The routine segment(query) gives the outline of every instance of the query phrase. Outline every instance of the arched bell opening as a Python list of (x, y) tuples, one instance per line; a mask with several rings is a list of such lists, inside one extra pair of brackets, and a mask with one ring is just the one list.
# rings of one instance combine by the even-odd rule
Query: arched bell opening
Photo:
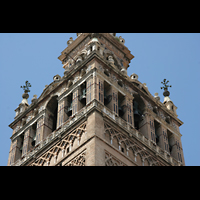
[(70, 93), (66, 98), (66, 106), (64, 107), (64, 111), (67, 116), (67, 120), (71, 115), (72, 117), (72, 107), (73, 97), (73, 93)]
[(126, 118), (124, 118), (124, 115), (126, 111), (127, 107), (125, 104), (125, 96), (119, 92), (118, 93), (118, 111), (119, 117), (120, 117), (124, 119), (126, 122)]
[(37, 126), (37, 122), (33, 124), (31, 128), (32, 134), (31, 132), (32, 138), (32, 142), (31, 143), (32, 147), (35, 147), (36, 143), (36, 134)]
[(112, 94), (111, 85), (109, 84), (105, 81), (104, 82), (104, 105), (111, 109), (113, 109), (109, 106), (110, 104), (110, 103), (112, 100)]
[(50, 124), (49, 128), (51, 129), (51, 132), (55, 131), (57, 127), (57, 120), (58, 106), (58, 102), (57, 97), (59, 96), (54, 96), (54, 98), (53, 96), (47, 105), (48, 116), (49, 126)]
[(79, 101), (81, 102), (82, 106), (80, 107), (85, 107), (86, 105), (86, 97), (87, 93), (86, 86), (86, 82), (84, 82), (80, 87), (80, 92)]
[(139, 95), (135, 95), (134, 98), (133, 104), (134, 118), (135, 129), (139, 130), (144, 117), (143, 113), (145, 108), (145, 104), (141, 97)]

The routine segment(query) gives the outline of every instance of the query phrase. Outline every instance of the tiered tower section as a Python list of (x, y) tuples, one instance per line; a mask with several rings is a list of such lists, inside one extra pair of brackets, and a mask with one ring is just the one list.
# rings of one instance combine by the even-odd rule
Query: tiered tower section
[(72, 38), (67, 42), (68, 46), (59, 57), (63, 65), (64, 70), (64, 76), (55, 75), (51, 84), (46, 86), (43, 92), (39, 98), (35, 95), (30, 106), (25, 99), (16, 110), (16, 116), (14, 121), (9, 125), (13, 130), (8, 165), (49, 166), (59, 165), (60, 166), (104, 166), (117, 165), (146, 166), (185, 165), (184, 160), (179, 128), (183, 123), (177, 118), (176, 109), (177, 108), (169, 98), (165, 98), (165, 102), (161, 103), (157, 92), (154, 97), (150, 94), (146, 85), (138, 81), (138, 75), (132, 74), (130, 78), (127, 74), (127, 69), (131, 61), (134, 57), (125, 45), (125, 40), (121, 37), (116, 37), (116, 33), (77, 33), (76, 41)]

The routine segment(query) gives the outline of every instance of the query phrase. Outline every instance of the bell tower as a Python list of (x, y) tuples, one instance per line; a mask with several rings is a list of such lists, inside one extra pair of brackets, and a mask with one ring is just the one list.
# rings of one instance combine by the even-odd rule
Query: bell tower
[[(165, 98), (162, 104), (157, 92), (154, 98), (150, 93), (146, 84), (139, 81), (137, 74), (133, 74), (129, 77), (127, 73), (131, 61), (134, 57), (125, 45), (125, 39), (115, 33), (77, 33), (77, 39), (70, 38), (67, 42), (67, 47), (63, 50), (58, 58), (62, 63), (64, 71), (63, 76), (55, 75), (51, 84), (47, 85), (40, 96), (34, 95), (30, 105), (28, 103), (28, 89), (31, 85), (26, 81), (26, 86), (22, 87), (25, 91), (22, 102), (16, 110), (16, 115), (14, 121), (9, 125), (13, 130), (13, 134), (11, 137), (11, 145), (8, 163), (9, 166), (156, 166), (178, 166), (185, 165), (179, 127), (184, 123), (177, 118), (176, 107), (169, 97), (169, 91), (166, 89), (164, 94)], [(165, 79), (164, 84), (168, 83)]]

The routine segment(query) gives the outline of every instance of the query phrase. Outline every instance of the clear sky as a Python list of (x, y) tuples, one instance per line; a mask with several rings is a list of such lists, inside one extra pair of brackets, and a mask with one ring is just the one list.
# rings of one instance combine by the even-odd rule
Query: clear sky
[[(184, 122), (180, 129), (182, 135), (182, 141), (186, 165), (200, 165), (200, 127), (200, 119), (199, 115), (200, 111), (200, 105), (199, 101), (200, 97), (200, 33), (117, 33), (117, 36), (122, 36), (126, 41), (125, 45), (129, 48), (131, 52), (135, 57), (132, 61), (128, 70), (129, 77), (133, 73), (139, 74), (139, 82), (146, 83), (151, 94), (158, 92), (162, 102), (164, 99), (161, 88), (161, 82), (165, 77), (173, 87), (169, 89), (171, 94), (171, 99), (178, 108), (177, 112), (179, 119)], [(64, 70), (61, 63), (57, 58), (60, 54), (67, 46), (66, 44), (70, 37), (76, 38), (76, 33), (18, 33), (0, 33), (0, 92), (1, 96), (0, 101), (0, 153), (0, 166), (7, 165), (8, 156), (10, 147), (10, 138), (12, 134), (12, 130), (8, 126), (14, 119), (15, 115), (14, 111), (22, 101), (23, 90), (19, 87), (27, 80), (32, 84), (29, 100), (29, 104), (34, 94), (40, 96), (44, 88), (53, 81), (53, 76), (58, 74), (62, 77)]]

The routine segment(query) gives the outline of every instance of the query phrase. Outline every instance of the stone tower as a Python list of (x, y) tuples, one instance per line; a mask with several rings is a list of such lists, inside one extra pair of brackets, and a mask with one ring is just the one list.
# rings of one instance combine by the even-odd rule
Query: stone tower
[(125, 40), (121, 37), (117, 37), (115, 33), (77, 33), (76, 41), (71, 37), (67, 43), (68, 47), (64, 50), (59, 57), (65, 71), (63, 78), (58, 75), (54, 76), (51, 84), (46, 86), (39, 98), (35, 94), (29, 106), (27, 99), (29, 96), (26, 90), (23, 95), (23, 99), (16, 111), (15, 120), (9, 125), (13, 130), (13, 134), (11, 137), (11, 144), (8, 162), (8, 166), (167, 166), (178, 166), (185, 165), (179, 127), (184, 123), (177, 118), (176, 107), (169, 97), (169, 93), (165, 94), (165, 100), (162, 104), (157, 92), (154, 97), (149, 92), (147, 86), (139, 81), (137, 74), (127, 75), (127, 69), (131, 61), (134, 57), (124, 44)]

